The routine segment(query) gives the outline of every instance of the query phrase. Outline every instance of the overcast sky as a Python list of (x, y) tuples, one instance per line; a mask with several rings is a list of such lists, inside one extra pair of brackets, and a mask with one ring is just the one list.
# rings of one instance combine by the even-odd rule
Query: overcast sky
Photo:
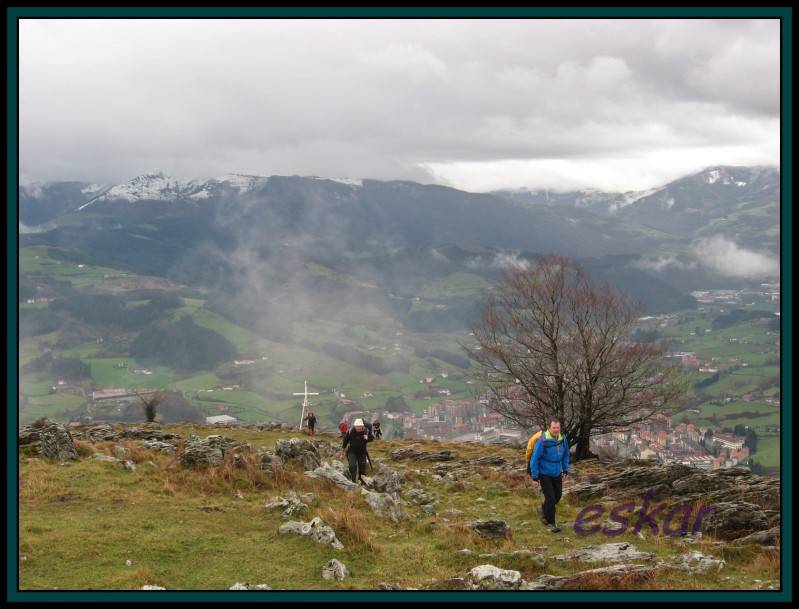
[(446, 184), (473, 191), (518, 187), (644, 189), (714, 164), (779, 164), (779, 22), (775, 20), (22, 20), (20, 27), (20, 179), (120, 182), (153, 169), (184, 177), (211, 177), (231, 172), (414, 180)]

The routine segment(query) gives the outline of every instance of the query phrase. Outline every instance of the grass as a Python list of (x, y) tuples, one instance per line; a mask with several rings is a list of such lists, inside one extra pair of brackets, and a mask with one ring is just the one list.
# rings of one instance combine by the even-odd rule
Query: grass
[[(131, 371), (139, 368), (133, 358), (119, 357), (121, 358), (83, 358), (84, 363), (90, 364), (91, 374), (98, 388), (139, 388), (148, 387), (167, 388), (174, 380), (174, 374), (170, 369), (161, 367), (152, 368), (153, 375), (135, 374)], [(128, 367), (118, 368), (119, 363), (124, 364)]]
[[(27, 559), (19, 564), (21, 589), (133, 589), (149, 583), (172, 589), (226, 589), (235, 582), (267, 583), (275, 589), (374, 589), (383, 580), (420, 588), (488, 562), (502, 568), (518, 569), (528, 581), (542, 574), (567, 575), (599, 565), (553, 561), (553, 556), (583, 545), (605, 542), (604, 538), (578, 536), (568, 525), (582, 507), (565, 501), (558, 506), (558, 519), (566, 525), (556, 538), (544, 530), (533, 511), (540, 498), (522, 474), (501, 475), (488, 467), (457, 483), (433, 483), (430, 463), (388, 463), (407, 474), (406, 486), (419, 486), (438, 495), (437, 515), (427, 516), (414, 507), (405, 507), (412, 517), (395, 524), (371, 511), (360, 494), (343, 492), (328, 481), (308, 478), (294, 465), (266, 471), (255, 468), (252, 454), (237, 468), (230, 458), (217, 468), (192, 470), (175, 465), (175, 457), (142, 449), (134, 441), (122, 443), (131, 450), (130, 458), (139, 465), (134, 472), (84, 457), (67, 468), (41, 459), (20, 459), (20, 552)], [(771, 551), (753, 546), (723, 554), (729, 565), (721, 572), (686, 579), (683, 573), (663, 571), (650, 578), (625, 581), (587, 580), (576, 583), (576, 587), (712, 588), (752, 587), (755, 579), (773, 579), (779, 558)], [(299, 493), (312, 492), (319, 497), (302, 521), (318, 515), (333, 529), (346, 548), (338, 551), (301, 537), (277, 535), (277, 528), (284, 522), (279, 511), (264, 510), (263, 501), (293, 488)], [(182, 435), (219, 433), (258, 447), (271, 447), (282, 434), (239, 429), (218, 430), (200, 426), (181, 425), (168, 428)], [(512, 528), (509, 538), (495, 541), (482, 539), (465, 526), (465, 520), (494, 516), (505, 518)], [(649, 536), (643, 541), (626, 533), (613, 541), (632, 540), (638, 548), (664, 559), (686, 550), (675, 547), (670, 539)], [(548, 558), (544, 568), (522, 559), (480, 559), (479, 553), (535, 548)], [(506, 447), (452, 445), (461, 460), (494, 453), (518, 461), (520, 452)], [(352, 576), (341, 583), (321, 579), (321, 567), (333, 557), (347, 564)], [(409, 442), (376, 442), (370, 450), (373, 460), (386, 458), (389, 452)], [(82, 456), (94, 450), (112, 454), (112, 442), (79, 445)], [(704, 540), (691, 548), (716, 556), (724, 552)], [(572, 473), (577, 480), (591, 471), (577, 463)], [(462, 509), (465, 514), (446, 518), (442, 513), (449, 508)], [(462, 548), (472, 549), (473, 555), (456, 554)], [(427, 451), (441, 444), (421, 443)]]

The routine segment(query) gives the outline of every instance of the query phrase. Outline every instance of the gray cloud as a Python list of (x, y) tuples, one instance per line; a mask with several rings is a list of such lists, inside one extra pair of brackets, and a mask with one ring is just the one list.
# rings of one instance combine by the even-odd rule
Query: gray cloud
[(773, 254), (744, 249), (740, 247), (733, 241), (721, 235), (701, 239), (692, 245), (691, 252), (703, 265), (716, 271), (722, 275), (741, 278), (762, 278), (779, 276), (779, 259)]
[(779, 23), (769, 20), (27, 20), (20, 27), (20, 162), (22, 179), (78, 179), (117, 182), (154, 168), (190, 178), (236, 172), (409, 179), (445, 183), (473, 190), (519, 186), (633, 188), (651, 186), (689, 170), (716, 163), (779, 163)]

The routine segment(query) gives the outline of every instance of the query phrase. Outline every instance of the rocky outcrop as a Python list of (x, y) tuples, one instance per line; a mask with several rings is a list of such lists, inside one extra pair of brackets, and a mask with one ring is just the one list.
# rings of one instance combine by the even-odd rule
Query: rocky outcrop
[(768, 520), (763, 510), (755, 504), (742, 501), (712, 503), (713, 509), (704, 517), (701, 523), (701, 531), (710, 534), (719, 539), (727, 541), (746, 536), (755, 531), (760, 531), (768, 528)]
[(44, 418), (36, 421), (30, 425), (19, 428), (18, 433), (18, 446), (26, 446), (36, 454), (46, 458), (61, 462), (78, 459), (79, 458), (71, 433), (63, 426)]
[(377, 472), (370, 479), (370, 485), (373, 490), (382, 493), (397, 493), (401, 491), (405, 479), (403, 474), (385, 465), (381, 464)]
[(116, 465), (123, 469), (131, 471), (135, 471), (136, 467), (134, 463), (129, 460), (125, 460), (114, 457), (100, 453), (94, 453), (91, 457), (95, 460), (111, 463)]
[(203, 440), (193, 434), (187, 441), (183, 451), (179, 458), (180, 464), (187, 467), (206, 466), (215, 466), (221, 464), (227, 451), (236, 449), (249, 447), (249, 445), (240, 443), (233, 439), (218, 435), (209, 435)]
[(278, 534), (292, 534), (309, 537), (317, 543), (325, 545), (330, 545), (338, 550), (344, 547), (337, 538), (334, 530), (330, 527), (324, 524), (321, 518), (316, 517), (309, 522), (303, 522), (291, 521), (280, 526), (278, 529)]
[(85, 430), (83, 434), (83, 438), (92, 443), (103, 441), (112, 441), (117, 439), (118, 433), (108, 424), (99, 424)]
[(177, 448), (172, 444), (171, 444), (157, 440), (143, 440), (138, 443), (141, 448), (153, 450), (164, 453), (171, 454), (175, 454)]
[[(517, 551), (507, 552), (483, 553), (479, 554), (479, 558), (488, 559), (494, 559), (499, 558), (521, 560), (535, 565), (539, 567), (544, 567), (546, 560), (542, 554), (529, 550), (515, 550)], [(471, 554), (471, 550), (467, 553), (463, 553), (467, 555)]]
[(629, 543), (623, 542), (621, 543), (611, 543), (585, 546), (566, 554), (554, 556), (554, 560), (563, 561), (596, 562), (603, 562), (620, 563), (632, 560), (647, 560), (654, 557), (653, 553), (639, 551), (635, 546)]
[(331, 580), (342, 581), (350, 575), (346, 566), (341, 562), (336, 559), (332, 559), (323, 566), (321, 574), (324, 579)]
[(358, 484), (354, 483), (345, 476), (328, 462), (323, 462), (322, 464), (312, 471), (306, 471), (304, 475), (311, 478), (326, 478), (332, 480), (340, 488), (344, 490), (353, 490), (359, 488)]
[(732, 543), (739, 544), (746, 544), (748, 543), (760, 545), (773, 545), (779, 542), (780, 538), (780, 528), (778, 525), (767, 530), (759, 531), (743, 537), (736, 538)]
[(435, 452), (430, 452), (418, 450), (416, 444), (412, 446), (395, 450), (390, 453), (393, 460), (403, 460), (407, 459), (419, 461), (449, 461), (455, 459), (457, 455), (450, 450), (446, 450)]
[(268, 584), (258, 584), (252, 585), (245, 583), (236, 582), (232, 586), (227, 589), (230, 590), (273, 590)]
[(286, 464), (291, 463), (297, 463), (301, 464), (304, 470), (313, 470), (321, 465), (321, 456), (316, 442), (304, 439), (295, 438), (287, 440), (282, 439), (277, 441), (275, 445), (274, 454), (281, 459), (282, 463)]
[(283, 509), (281, 516), (286, 519), (308, 511), (308, 505), (302, 502), (296, 492), (291, 489), (285, 496), (274, 498), (266, 502), (264, 506), (267, 509)]
[(391, 521), (395, 523), (399, 522), (401, 515), (400, 506), (394, 497), (388, 493), (381, 493), (370, 491), (366, 489), (361, 489), (361, 493), (369, 506), (375, 513), (388, 516)]
[(626, 579), (631, 576), (645, 578), (656, 572), (657, 567), (653, 565), (629, 564), (616, 565), (583, 571), (569, 576), (542, 575), (530, 582), (525, 582), (520, 588), (526, 590), (552, 590), (576, 588), (587, 582), (591, 583), (594, 578), (601, 577), (609, 589), (616, 589), (618, 580)]
[(680, 555), (669, 561), (659, 563), (659, 566), (685, 571), (694, 574), (703, 574), (721, 570), (726, 564), (723, 559), (719, 559), (709, 556), (697, 551)]
[(779, 514), (771, 509), (779, 496), (779, 478), (754, 475), (748, 468), (736, 467), (703, 472), (678, 463), (623, 462), (601, 464), (601, 469), (587, 474), (582, 481), (564, 489), (564, 496), (574, 496), (581, 505), (590, 500), (606, 502), (622, 500), (641, 500), (647, 493), (651, 500), (685, 504), (698, 502), (710, 509), (702, 520), (700, 530), (723, 540), (731, 540), (774, 527)]
[(506, 538), (510, 533), (510, 528), (507, 522), (501, 519), (489, 519), (485, 520), (467, 521), (466, 526), (478, 533), (482, 537), (492, 539)]

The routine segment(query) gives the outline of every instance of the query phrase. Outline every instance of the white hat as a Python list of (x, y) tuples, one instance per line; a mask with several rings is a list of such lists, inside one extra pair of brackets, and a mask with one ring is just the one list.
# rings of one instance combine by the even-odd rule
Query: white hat
[(364, 426), (364, 424), (363, 420), (359, 418), (355, 420), (353, 426), (357, 427), (358, 426)]

